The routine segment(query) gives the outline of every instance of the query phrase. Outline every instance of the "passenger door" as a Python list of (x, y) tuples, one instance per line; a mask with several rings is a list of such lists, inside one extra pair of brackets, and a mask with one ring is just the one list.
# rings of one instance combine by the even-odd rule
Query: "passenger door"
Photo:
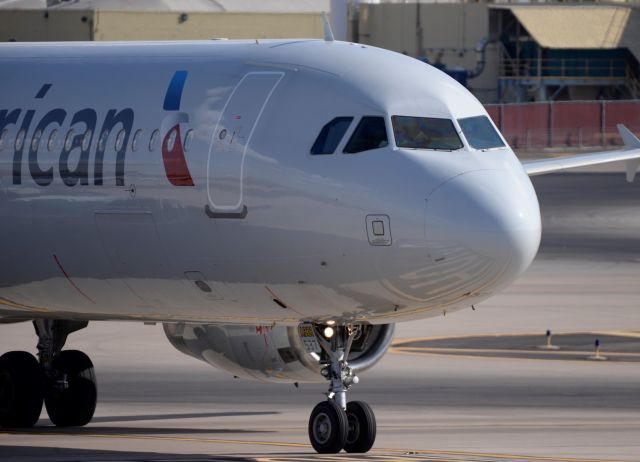
[(252, 72), (245, 75), (235, 87), (225, 105), (214, 131), (209, 151), (207, 185), (208, 197), (207, 214), (213, 218), (244, 218), (247, 213), (243, 195), (243, 177), (244, 161), (256, 126), (274, 90), (284, 75), (282, 72)]

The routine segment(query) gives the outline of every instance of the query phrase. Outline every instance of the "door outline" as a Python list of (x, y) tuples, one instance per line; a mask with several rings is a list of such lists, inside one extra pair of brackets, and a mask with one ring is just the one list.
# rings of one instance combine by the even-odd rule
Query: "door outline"
[[(205, 211), (208, 216), (212, 218), (245, 218), (247, 214), (247, 207), (243, 204), (244, 198), (244, 164), (247, 150), (250, 144), (254, 132), (261, 118), (262, 114), (272, 95), (275, 90), (284, 76), (284, 72), (260, 71), (246, 73), (236, 85), (225, 103), (211, 136), (207, 164), (207, 198), (208, 202), (205, 207)], [(238, 90), (246, 79), (256, 75), (265, 75), (278, 76), (263, 101), (248, 135), (241, 154), (239, 178), (239, 199), (237, 203), (232, 205), (216, 205), (213, 197), (214, 179), (211, 174), (212, 163), (216, 154), (215, 143), (215, 139), (228, 107)]]

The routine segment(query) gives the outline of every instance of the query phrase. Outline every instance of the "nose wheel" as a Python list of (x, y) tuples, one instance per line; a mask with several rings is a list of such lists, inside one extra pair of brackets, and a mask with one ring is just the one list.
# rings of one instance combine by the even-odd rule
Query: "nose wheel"
[(343, 449), (347, 441), (348, 423), (346, 412), (335, 403), (335, 401), (329, 400), (320, 403), (316, 405), (311, 414), (309, 422), (309, 435), (311, 443), (315, 450), (319, 453), (338, 453)]
[(320, 363), (324, 366), (321, 371), (323, 376), (330, 381), (330, 385), (327, 400), (316, 405), (310, 416), (308, 429), (310, 441), (314, 449), (319, 453), (339, 453), (342, 449), (350, 453), (365, 453), (369, 451), (375, 442), (376, 434), (376, 418), (371, 408), (367, 403), (360, 401), (346, 402), (346, 394), (350, 387), (360, 381), (346, 361), (358, 329), (351, 326), (336, 326), (334, 335), (331, 339), (327, 339), (315, 328), (316, 337), (324, 353)]
[(376, 434), (376, 421), (375, 416), (371, 408), (366, 402), (360, 401), (352, 401), (347, 404), (346, 414), (348, 425), (347, 437), (344, 448), (345, 451), (351, 453), (365, 453), (369, 451), (375, 442)]

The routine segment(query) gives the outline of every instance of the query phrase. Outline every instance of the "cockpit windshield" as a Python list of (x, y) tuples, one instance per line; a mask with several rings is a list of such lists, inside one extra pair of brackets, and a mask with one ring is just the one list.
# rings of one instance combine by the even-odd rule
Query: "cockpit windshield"
[(470, 146), (476, 149), (488, 149), (504, 147), (505, 145), (489, 119), (485, 116), (477, 116), (457, 120)]
[(451, 151), (463, 148), (463, 145), (452, 121), (448, 119), (440, 118), (414, 117), (408, 116), (391, 116), (396, 146), (400, 148), (420, 149), (445, 150)]

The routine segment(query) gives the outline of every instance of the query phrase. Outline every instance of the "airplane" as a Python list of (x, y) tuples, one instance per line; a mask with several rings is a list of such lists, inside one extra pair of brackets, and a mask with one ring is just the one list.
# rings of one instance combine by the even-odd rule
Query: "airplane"
[(529, 177), (584, 165), (626, 160), (627, 180), (632, 181), (640, 162), (640, 140), (623, 126), (618, 126), (626, 147), (619, 150), (526, 162), (519, 161), (480, 103), (470, 92), (439, 70), (404, 55), (366, 45), (335, 41), (329, 30), (324, 39), (110, 43), (13, 43), (0, 45), (0, 256), (0, 323), (34, 322), (38, 355), (16, 350), (0, 356), (0, 428), (30, 428), (38, 421), (43, 404), (52, 423), (63, 427), (89, 424), (96, 408), (97, 388), (92, 360), (81, 351), (63, 349), (68, 335), (98, 320), (161, 322), (169, 341), (180, 351), (240, 377), (271, 382), (329, 382), (328, 398), (314, 407), (307, 426), (311, 444), (318, 453), (367, 452), (376, 440), (376, 419), (371, 407), (363, 401), (347, 401), (347, 391), (359, 381), (359, 374), (376, 364), (389, 348), (396, 323), (428, 318), (476, 305), (511, 284), (532, 262), (540, 244), (541, 222), (538, 201)]

